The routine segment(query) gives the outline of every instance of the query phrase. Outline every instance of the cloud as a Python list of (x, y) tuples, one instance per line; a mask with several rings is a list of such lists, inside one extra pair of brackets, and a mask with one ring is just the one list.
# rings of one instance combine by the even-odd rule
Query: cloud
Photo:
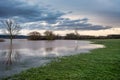
[(56, 23), (52, 24), (48, 23), (44, 21), (40, 21), (31, 23), (26, 23), (22, 26), (28, 26), (26, 28), (30, 30), (36, 29), (43, 30), (76, 30), (74, 29), (81, 30), (97, 30), (108, 29), (113, 28), (109, 26), (95, 25), (94, 25), (90, 23), (88, 23), (89, 19), (85, 18), (81, 19), (78, 19), (72, 20), (68, 18), (58, 18), (60, 19), (56, 20)]
[(0, 19), (12, 18), (13, 19), (17, 21), (18, 22), (20, 22), (24, 29), (28, 29), (30, 30), (37, 29), (44, 30), (42, 29), (47, 30), (72, 30), (76, 29), (83, 30), (96, 30), (107, 29), (111, 28), (111, 27), (99, 25), (94, 25), (88, 22), (89, 20), (88, 18), (78, 19), (72, 20), (68, 18), (62, 18), (63, 15), (70, 14), (72, 13), (72, 11), (68, 11), (67, 13), (59, 11), (53, 10), (49, 8), (44, 6), (40, 6), (40, 2), (37, 0), (35, 0), (35, 2), (31, 0), (29, 0), (27, 3), (27, 0), (23, 1), (25, 0), (17, 1), (19, 0), (1, 0), (0, 3)]
[(53, 22), (58, 18), (65, 14), (65, 13), (58, 11), (53, 11), (50, 9), (46, 8), (42, 6), (37, 5), (39, 4), (33, 5), (31, 5), (31, 4), (24, 1), (25, 2), (14, 0), (10, 1), (12, 0), (3, 0), (1, 1), (0, 2), (0, 18), (12, 18), (18, 21), (19, 22), (26, 22), (41, 21), (39, 20), (44, 21), (46, 21), (51, 23), (52, 22)]
[[(114, 27), (120, 27), (120, 21), (119, 23), (120, 19), (120, 0), (69, 0), (69, 2), (66, 0), (42, 0), (44, 3), (48, 3), (55, 7), (55, 8), (60, 9), (65, 11), (69, 10), (73, 12), (73, 15), (78, 14), (80, 16), (88, 17), (94, 21), (96, 23), (100, 23), (106, 25), (112, 25)], [(54, 4), (55, 3), (57, 4)]]
[(74, 29), (81, 30), (95, 30), (108, 29), (112, 27), (99, 25), (94, 25), (90, 23), (88, 23), (89, 19), (85, 18), (81, 19), (72, 20), (68, 18), (66, 19), (64, 19), (58, 20), (58, 23), (60, 24), (56, 25), (56, 29), (60, 29), (65, 30), (63, 29), (72, 30), (76, 30)]

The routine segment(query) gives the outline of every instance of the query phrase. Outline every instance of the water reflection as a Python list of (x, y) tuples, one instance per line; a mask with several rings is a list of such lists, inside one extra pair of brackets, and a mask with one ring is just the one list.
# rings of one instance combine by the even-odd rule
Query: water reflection
[(53, 50), (53, 48), (52, 47), (49, 47), (45, 48), (45, 51), (48, 52), (52, 52)]
[(9, 44), (7, 40), (5, 43), (0, 43), (0, 77), (8, 76), (13, 74), (18, 73), (24, 70), (28, 69), (32, 67), (36, 67), (39, 66), (44, 65), (52, 60), (54, 57), (65, 56), (73, 55), (78, 53), (82, 53), (89, 52), (89, 50), (96, 48), (101, 48), (104, 46), (100, 45), (90, 44), (90, 42), (88, 41), (77, 41), (77, 44), (74, 40), (64, 41), (66, 40), (49, 41), (39, 41), (33, 42), (35, 41), (18, 40), (14, 40), (14, 43), (10, 45), (7, 44)]
[(8, 67), (9, 66), (15, 63), (19, 62), (21, 56), (19, 51), (13, 50), (15, 49), (10, 48), (8, 51), (4, 51), (3, 53), (5, 58), (4, 59), (4, 65), (5, 63)]

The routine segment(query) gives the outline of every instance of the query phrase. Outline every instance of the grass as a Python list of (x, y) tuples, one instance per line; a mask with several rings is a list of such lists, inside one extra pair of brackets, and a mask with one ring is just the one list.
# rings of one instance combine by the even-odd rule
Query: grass
[(106, 48), (96, 49), (91, 51), (90, 53), (86, 54), (80, 54), (72, 56), (60, 58), (57, 60), (55, 60), (49, 64), (45, 66), (37, 68), (33, 68), (26, 71), (22, 72), (21, 73), (7, 78), (2, 80), (120, 80), (120, 39), (114, 40), (116, 39), (111, 39), (113, 40), (92, 40), (93, 42), (98, 44), (102, 44), (106, 46)]

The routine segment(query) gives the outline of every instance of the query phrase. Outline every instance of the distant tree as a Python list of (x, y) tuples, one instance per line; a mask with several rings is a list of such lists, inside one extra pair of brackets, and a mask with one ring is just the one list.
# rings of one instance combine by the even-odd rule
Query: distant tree
[(70, 34), (66, 34), (65, 38), (67, 39), (71, 39), (75, 38), (75, 34), (73, 33), (68, 33)]
[(77, 27), (75, 30), (75, 34), (76, 40), (80, 39), (80, 36), (78, 32)]
[(55, 34), (55, 39), (64, 39), (64, 36), (62, 36), (58, 34), (56, 36)]
[(77, 27), (75, 30), (75, 34), (78, 35), (79, 35), (78, 30), (77, 32)]
[(70, 34), (66, 34), (65, 39), (79, 39), (79, 35), (77, 35), (74, 33), (68, 33)]
[(31, 32), (27, 35), (29, 36), (28, 39), (31, 40), (40, 40), (41, 36), (41, 34), (39, 32), (35, 31), (33, 32)]
[(4, 33), (8, 35), (9, 35), (10, 43), (11, 45), (12, 43), (13, 37), (15, 37), (18, 33), (19, 35), (19, 32), (21, 29), (20, 25), (15, 22), (15, 21), (11, 19), (9, 19), (1, 21), (3, 25)]
[(45, 39), (50, 40), (54, 40), (55, 38), (55, 34), (51, 31), (46, 31), (44, 32), (45, 38)]

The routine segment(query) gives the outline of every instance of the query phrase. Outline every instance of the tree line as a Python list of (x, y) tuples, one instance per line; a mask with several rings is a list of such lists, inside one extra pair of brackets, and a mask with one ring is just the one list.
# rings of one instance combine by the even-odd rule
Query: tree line
[(65, 40), (75, 40), (88, 39), (120, 39), (120, 35), (118, 34), (119, 35), (115, 35), (101, 36), (95, 36), (85, 35), (81, 35), (73, 33), (66, 34), (65, 36), (57, 35), (56, 35), (51, 31), (46, 31), (45, 30), (44, 35), (41, 35), (39, 32), (35, 31), (34, 32), (30, 32), (28, 35), (28, 40), (55, 40), (59, 39), (60, 41), (60, 39)]
[[(89, 39), (120, 39), (120, 34), (116, 35), (101, 36), (95, 36), (85, 35), (81, 35), (77, 33), (77, 30), (75, 30), (75, 33), (71, 33), (67, 34), (64, 36), (54, 34), (53, 32), (48, 30), (49, 31), (45, 31), (44, 34), (45, 35), (41, 35), (39, 32), (35, 31), (29, 33), (26, 37), (24, 35), (24, 38), (27, 38), (29, 40), (52, 40), (61, 39), (65, 40), (63, 39), (70, 40), (74, 40)], [(8, 36), (10, 40), (11, 45), (12, 43), (12, 39), (16, 38), (17, 36), (15, 35), (18, 35), (20, 30), (22, 29), (20, 25), (15, 22), (15, 21), (11, 19), (9, 19), (1, 21), (3, 25), (4, 32), (7, 36), (8, 34)], [(0, 39), (1, 42), (4, 40)], [(23, 37), (22, 35), (21, 37)]]

